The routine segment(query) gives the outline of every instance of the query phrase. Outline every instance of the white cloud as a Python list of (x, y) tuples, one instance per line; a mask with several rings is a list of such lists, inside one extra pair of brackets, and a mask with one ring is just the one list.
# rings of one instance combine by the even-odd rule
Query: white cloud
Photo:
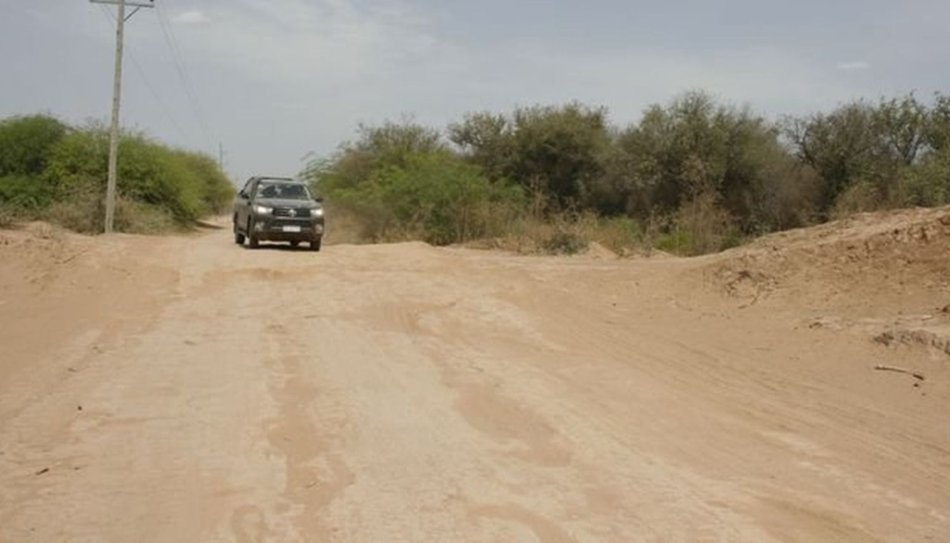
[(176, 23), (185, 24), (201, 24), (210, 22), (210, 20), (202, 11), (185, 11), (175, 16), (172, 20)]
[(843, 62), (839, 62), (837, 66), (838, 69), (844, 71), (862, 71), (870, 69), (870, 64), (865, 61), (845, 61)]

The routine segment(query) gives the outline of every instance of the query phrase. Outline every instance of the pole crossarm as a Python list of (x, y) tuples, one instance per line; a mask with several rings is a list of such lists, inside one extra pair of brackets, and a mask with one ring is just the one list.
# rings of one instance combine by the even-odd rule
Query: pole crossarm
[[(123, 3), (128, 7), (143, 8), (154, 8), (154, 2), (155, 1), (151, 0), (147, 2), (139, 1), (127, 1)], [(88, 0), (92, 3), (100, 4), (119, 5), (121, 1), (117, 0)]]

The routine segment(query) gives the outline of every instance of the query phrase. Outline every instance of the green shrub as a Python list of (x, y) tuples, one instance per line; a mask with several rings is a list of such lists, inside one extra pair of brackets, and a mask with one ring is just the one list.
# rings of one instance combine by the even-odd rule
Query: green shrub
[[(221, 212), (230, 200), (233, 190), (223, 173), (215, 166), (213, 160), (202, 155), (171, 149), (138, 135), (124, 136), (119, 147), (118, 193), (127, 200), (159, 208), (181, 225), (187, 225), (204, 215)], [(71, 133), (53, 149), (46, 175), (55, 188), (58, 199), (72, 198), (74, 194), (104, 194), (108, 168), (108, 136), (100, 130), (92, 129)]]
[[(0, 206), (17, 217), (44, 216), (66, 227), (85, 232), (97, 232), (102, 226), (102, 204), (108, 171), (109, 135), (103, 127), (94, 125), (75, 130), (48, 116), (11, 117), (0, 122)], [(117, 230), (142, 232), (165, 231), (173, 227), (172, 223), (190, 226), (198, 217), (223, 211), (233, 196), (233, 187), (212, 159), (206, 155), (168, 148), (139, 134), (122, 134), (119, 149), (118, 192), (115, 226)]]
[(46, 168), (51, 150), (67, 133), (67, 127), (56, 119), (41, 115), (10, 118), (0, 121), (0, 204), (16, 215), (30, 214), (52, 202), (53, 190), (42, 175)]
[(68, 132), (66, 125), (51, 117), (43, 115), (31, 115), (33, 116), (13, 117), (0, 121), (0, 175), (40, 176), (46, 168), (49, 152)]
[(0, 176), (0, 205), (7, 207), (31, 212), (48, 206), (53, 198), (53, 192), (48, 184), (42, 178), (23, 174)]
[(179, 150), (174, 152), (176, 159), (182, 162), (187, 169), (194, 175), (199, 189), (200, 209), (201, 215), (212, 214), (219, 214), (225, 211), (231, 203), (235, 192), (233, 186), (214, 160), (207, 155)]
[(950, 204), (950, 147), (926, 158), (918, 167), (906, 170), (902, 174), (897, 183), (894, 193), (895, 206), (940, 206)]
[(643, 248), (645, 244), (645, 235), (640, 224), (630, 217), (620, 216), (621, 217), (602, 218), (598, 220), (593, 239), (620, 256), (634, 250)]
[(853, 183), (836, 201), (833, 217), (842, 218), (854, 213), (896, 208), (917, 206), (930, 207), (950, 204), (950, 148), (949, 150), (930, 154), (916, 165), (900, 167), (886, 183), (867, 179), (860, 179)]
[(328, 195), (334, 202), (355, 212), (366, 220), (366, 236), (373, 240), (400, 239), (417, 237), (434, 244), (446, 244), (460, 242), (491, 234), (497, 219), (496, 212), (503, 212), (521, 197), (520, 189), (501, 183), (493, 183), (483, 176), (478, 169), (459, 160), (446, 151), (407, 156), (403, 167), (390, 167), (374, 171), (366, 181), (353, 188), (332, 190)]
[(102, 190), (104, 194), (108, 165), (109, 139), (105, 130), (94, 128), (75, 131), (65, 137), (52, 148), (48, 160), (48, 165), (43, 175), (58, 199), (77, 190)]
[(654, 246), (657, 249), (674, 254), (681, 255), (690, 255), (695, 254), (694, 247), (696, 244), (689, 232), (677, 229), (665, 234), (659, 235), (655, 241)]

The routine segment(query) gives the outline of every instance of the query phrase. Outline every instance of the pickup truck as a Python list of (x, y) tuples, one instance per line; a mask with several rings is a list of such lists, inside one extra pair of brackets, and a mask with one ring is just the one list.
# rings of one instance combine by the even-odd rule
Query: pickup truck
[(264, 177), (257, 176), (249, 179), (234, 201), (233, 212), (233, 224), (234, 240), (236, 244), (243, 245), (246, 239), (250, 248), (258, 248), (261, 241), (288, 242), (294, 247), (306, 241), (312, 251), (320, 251), (325, 225), (324, 211), (321, 198), (313, 196), (305, 182), (288, 178)]

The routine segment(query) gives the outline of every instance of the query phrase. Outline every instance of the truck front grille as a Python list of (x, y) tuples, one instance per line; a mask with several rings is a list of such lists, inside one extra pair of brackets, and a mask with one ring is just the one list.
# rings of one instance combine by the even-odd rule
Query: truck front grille
[(305, 218), (311, 218), (311, 210), (308, 208), (296, 208), (278, 207), (274, 208), (273, 215), (276, 217)]

